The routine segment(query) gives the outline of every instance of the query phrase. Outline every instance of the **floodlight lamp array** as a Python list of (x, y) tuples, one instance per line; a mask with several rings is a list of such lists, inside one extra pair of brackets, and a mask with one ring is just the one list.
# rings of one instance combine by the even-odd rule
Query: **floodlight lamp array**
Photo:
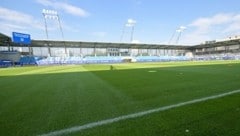
[(54, 19), (58, 20), (59, 19), (58, 14), (58, 12), (53, 10), (51, 10), (43, 9), (42, 12), (45, 19), (53, 19), (54, 21)]
[(45, 15), (43, 16), (47, 19), (51, 19), (56, 20), (54, 19), (58, 20), (58, 16), (49, 15)]
[(175, 31), (180, 33), (187, 29), (185, 26), (181, 26)]
[(54, 15), (58, 15), (58, 12), (54, 10), (50, 10), (44, 9), (42, 11), (43, 14)]
[(136, 20), (130, 19), (128, 19), (126, 25), (124, 26), (129, 27), (135, 27), (133, 26), (137, 23)]

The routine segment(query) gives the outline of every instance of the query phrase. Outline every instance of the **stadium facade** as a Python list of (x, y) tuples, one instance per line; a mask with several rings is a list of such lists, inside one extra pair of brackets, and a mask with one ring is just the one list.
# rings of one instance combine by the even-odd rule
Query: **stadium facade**
[(231, 38), (216, 42), (217, 41), (208, 41), (203, 44), (197, 45), (188, 46), (182, 45), (171, 45), (149, 44), (120, 43), (94, 42), (68, 41), (40, 40), (32, 40), (30, 45), (25, 45), (13, 43), (11, 40), (11, 38), (3, 34), (0, 34), (0, 58), (2, 66), (4, 62), (12, 62), (23, 65), (34, 64), (42, 65), (49, 64), (71, 64), (94, 63), (108, 63), (131, 62), (141, 62), (164, 61), (175, 61), (198, 60), (205, 60), (228, 59), (240, 59), (240, 38)]

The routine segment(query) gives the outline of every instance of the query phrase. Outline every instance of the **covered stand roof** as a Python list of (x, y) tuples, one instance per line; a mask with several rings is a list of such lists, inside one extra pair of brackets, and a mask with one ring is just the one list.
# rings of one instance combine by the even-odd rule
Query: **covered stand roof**
[(0, 34), (0, 45), (3, 46), (7, 46), (5, 45), (11, 42), (11, 38), (1, 33)]
[(240, 39), (236, 39), (234, 40), (220, 41), (218, 42), (206, 44), (202, 44), (194, 46), (191, 46), (190, 49), (196, 49), (209, 48), (214, 47), (227, 46), (236, 45), (240, 45)]
[(169, 45), (151, 44), (143, 44), (125, 43), (118, 43), (100, 42), (90, 42), (72, 41), (58, 41), (40, 40), (33, 40), (31, 46), (36, 47), (57, 47), (77, 48), (126, 48), (126, 49), (130, 48), (145, 49), (185, 49), (189, 48), (189, 46), (177, 45)]
[[(230, 40), (217, 42), (213, 43), (196, 45), (191, 46), (181, 45), (174, 45), (154, 44), (148, 44), (138, 43), (140, 44), (132, 43), (120, 43), (100, 42), (92, 42), (74, 41), (67, 41), (47, 40), (32, 40), (30, 46), (35, 47), (58, 47), (77, 48), (116, 48), (135, 49), (168, 49), (187, 50), (192, 50), (196, 49), (207, 48), (223, 46), (240, 45), (240, 39), (233, 39), (235, 40)], [(21, 46), (23, 45), (13, 43), (11, 42), (11, 38), (5, 35), (0, 33), (0, 46), (7, 46), (7, 45), (9, 42), (11, 46)]]

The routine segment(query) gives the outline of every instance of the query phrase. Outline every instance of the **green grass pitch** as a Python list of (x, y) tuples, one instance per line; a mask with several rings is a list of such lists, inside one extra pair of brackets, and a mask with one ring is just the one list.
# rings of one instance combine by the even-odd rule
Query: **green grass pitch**
[[(108, 64), (98, 64), (59, 66), (21, 67), (0, 69), (0, 136), (33, 136), (73, 127), (130, 114), (179, 103), (232, 91), (240, 89), (240, 61), (211, 61), (209, 62), (176, 62), (152, 63), (112, 64), (113, 68)], [(72, 136), (179, 136), (240, 136), (240, 93), (232, 95), (221, 98), (184, 106), (143, 116), (138, 118), (130, 119), (117, 122), (88, 129), (78, 132), (65, 134)]]

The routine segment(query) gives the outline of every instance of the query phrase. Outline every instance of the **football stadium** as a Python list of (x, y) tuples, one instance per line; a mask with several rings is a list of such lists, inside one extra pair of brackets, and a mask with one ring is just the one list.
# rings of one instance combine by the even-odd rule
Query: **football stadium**
[(214, 42), (191, 46), (142, 44), (86, 42), (66, 41), (32, 40), (30, 45), (25, 46), (20, 43), (14, 43), (9, 36), (1, 34), (1, 57), (0, 82), (1, 86), (0, 97), (0, 134), (11, 136), (33, 135), (44, 136), (73, 135), (103, 135), (170, 135), (238, 135), (240, 131), (240, 98), (240, 46), (239, 39), (231, 39), (219, 42)]
[[(20, 11), (0, 7), (0, 136), (240, 136), (240, 36), (236, 35), (219, 40), (210, 40), (198, 44), (186, 45), (178, 41), (186, 27), (182, 26), (172, 35), (170, 42), (176, 36), (174, 41), (167, 44), (134, 42), (133, 34), (136, 21), (130, 18), (125, 27), (131, 31), (122, 33), (121, 40), (117, 42), (111, 42), (84, 40), (65, 40), (61, 24), (66, 27), (67, 21), (60, 22), (60, 18), (57, 11), (43, 9), (42, 13), (45, 23), (45, 29), (43, 23), (39, 26), (38, 18), (31, 14), (25, 14), (27, 7)], [(28, 9), (39, 7), (58, 9), (59, 13), (76, 15), (80, 17), (89, 15), (85, 11), (68, 1), (44, 0), (36, 0), (33, 7), (29, 6)], [(225, 28), (232, 18), (225, 17), (234, 14), (222, 14), (213, 17), (213, 24), (218, 25), (223, 23)], [(47, 26), (46, 18), (55, 19), (56, 28), (60, 30), (62, 38), (50, 39), (54, 35), (58, 35), (54, 29)], [(101, 24), (102, 17), (106, 17), (101, 14), (101, 19), (97, 18), (97, 12), (106, 10), (109, 14), (108, 8), (97, 10), (101, 5), (96, 5), (92, 10), (96, 15), (82, 20), (82, 22), (95, 17), (99, 20), (94, 25)], [(32, 39), (33, 31), (28, 30), (35, 27), (46, 35), (47, 39)], [(134, 6), (129, 8), (137, 10), (145, 2), (138, 0), (134, 0)], [(240, 19), (240, 14), (233, 17), (231, 29), (240, 27), (235, 21)], [(212, 22), (205, 18), (199, 21), (210, 28)], [(150, 3), (150, 13), (155, 14), (151, 9), (157, 4), (145, 1), (146, 6)], [(13, 27), (10, 37), (6, 32), (5, 27)], [(130, 37), (130, 42), (124, 42), (124, 33)], [(118, 16), (109, 15), (112, 20), (117, 22)], [(155, 35), (148, 35), (144, 33), (144, 37), (150, 37)], [(17, 24), (26, 26), (20, 28)], [(40, 36), (35, 33), (35, 37), (42, 37)], [(3, 5), (8, 5), (4, 0)], [(9, 12), (9, 17), (4, 15)], [(104, 35), (101, 31), (98, 35)], [(176, 9), (171, 6), (171, 10)], [(146, 17), (142, 21), (149, 16), (140, 15)], [(3, 25), (6, 21), (8, 25)], [(120, 9), (125, 8), (126, 4)], [(137, 31), (140, 33), (145, 31)]]

